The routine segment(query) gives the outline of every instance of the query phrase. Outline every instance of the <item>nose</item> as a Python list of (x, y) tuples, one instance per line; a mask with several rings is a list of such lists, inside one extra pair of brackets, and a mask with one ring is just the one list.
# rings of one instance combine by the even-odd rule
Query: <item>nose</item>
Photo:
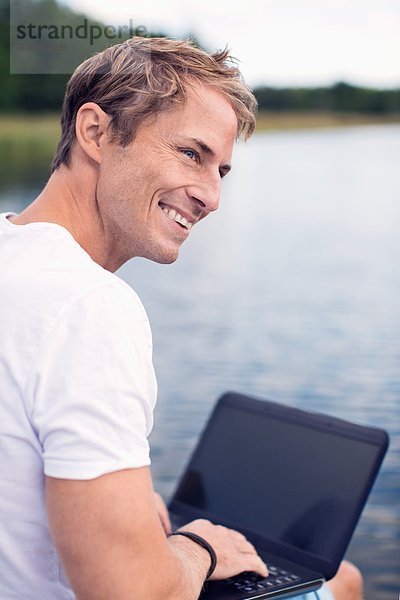
[(218, 172), (218, 177), (211, 176), (209, 175), (194, 185), (190, 186), (187, 191), (193, 201), (195, 200), (201, 210), (207, 214), (218, 209), (221, 189), (221, 180)]

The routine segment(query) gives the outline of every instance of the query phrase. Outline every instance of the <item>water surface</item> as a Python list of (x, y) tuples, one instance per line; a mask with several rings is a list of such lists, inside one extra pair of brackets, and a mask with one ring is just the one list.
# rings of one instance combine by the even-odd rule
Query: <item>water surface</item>
[[(390, 432), (391, 447), (347, 555), (361, 566), (366, 580), (366, 600), (396, 600), (400, 589), (400, 315), (400, 125), (260, 134), (236, 149), (233, 172), (224, 180), (220, 210), (193, 229), (174, 266), (157, 265), (138, 259), (122, 267), (119, 274), (138, 291), (148, 311), (154, 336), (154, 356), (159, 382), (159, 401), (151, 441), (155, 486), (169, 497), (218, 395), (230, 389), (267, 397), (276, 401), (323, 412), (361, 423), (382, 426)], [(0, 209), (18, 209), (34, 195), (34, 189), (15, 189), (0, 196)]]

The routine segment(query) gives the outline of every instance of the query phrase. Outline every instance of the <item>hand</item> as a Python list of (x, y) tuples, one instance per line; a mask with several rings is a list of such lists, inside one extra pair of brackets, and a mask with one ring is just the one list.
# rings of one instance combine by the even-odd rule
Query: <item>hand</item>
[(156, 510), (158, 514), (163, 528), (166, 534), (169, 534), (171, 531), (171, 524), (167, 507), (162, 497), (158, 492), (154, 492), (154, 498), (156, 506)]
[(259, 557), (255, 548), (246, 538), (243, 534), (234, 530), (219, 525), (215, 525), (208, 520), (198, 519), (181, 528), (184, 531), (188, 531), (197, 534), (210, 543), (217, 555), (217, 566), (210, 580), (224, 579), (238, 574), (245, 571), (253, 571), (264, 577), (268, 577), (268, 570), (263, 560)]

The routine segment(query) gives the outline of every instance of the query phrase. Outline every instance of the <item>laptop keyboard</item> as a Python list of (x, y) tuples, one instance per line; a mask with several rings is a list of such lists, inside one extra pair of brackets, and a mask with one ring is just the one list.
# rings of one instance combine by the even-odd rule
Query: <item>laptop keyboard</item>
[(255, 573), (253, 572), (248, 572), (242, 573), (234, 577), (227, 579), (226, 582), (237, 589), (245, 592), (264, 591), (270, 591), (295, 582), (300, 580), (299, 576), (295, 574), (274, 566), (272, 565), (267, 565), (269, 571), (269, 575), (267, 578), (263, 578)]

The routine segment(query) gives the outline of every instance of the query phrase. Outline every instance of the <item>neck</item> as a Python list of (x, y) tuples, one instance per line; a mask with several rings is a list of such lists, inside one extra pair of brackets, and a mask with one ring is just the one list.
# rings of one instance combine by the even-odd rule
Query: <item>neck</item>
[(73, 167), (62, 166), (53, 173), (45, 187), (36, 199), (18, 215), (12, 218), (12, 222), (17, 225), (22, 225), (35, 222), (46, 222), (58, 224), (68, 230), (77, 242), (91, 257), (94, 261), (110, 271), (115, 271), (122, 263), (113, 257), (112, 244), (108, 239), (97, 205), (96, 192), (96, 179), (93, 172), (89, 169), (81, 169), (80, 176), (75, 176), (75, 171)]

